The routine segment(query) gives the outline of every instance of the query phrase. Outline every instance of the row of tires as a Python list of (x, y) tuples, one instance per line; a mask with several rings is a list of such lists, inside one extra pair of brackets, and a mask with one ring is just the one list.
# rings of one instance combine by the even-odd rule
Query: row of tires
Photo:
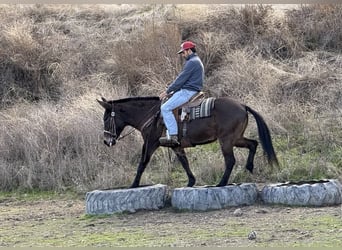
[[(171, 206), (179, 210), (204, 211), (218, 209), (235, 206), (252, 205), (258, 202), (266, 204), (278, 204), (294, 206), (326, 206), (342, 204), (342, 186), (338, 180), (331, 179), (329, 180), (324, 180), (304, 182), (291, 182), (266, 185), (259, 191), (255, 183), (234, 184), (222, 187), (192, 187), (176, 188), (171, 191)], [(138, 210), (156, 210), (164, 207), (168, 198), (170, 191), (166, 185), (159, 184), (148, 186), (131, 189), (97, 190), (87, 193), (86, 198), (86, 214), (110, 214), (120, 212), (134, 212)]]

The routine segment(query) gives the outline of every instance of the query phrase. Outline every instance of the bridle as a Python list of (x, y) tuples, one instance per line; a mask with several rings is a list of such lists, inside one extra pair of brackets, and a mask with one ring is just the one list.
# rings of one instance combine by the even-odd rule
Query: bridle
[(113, 111), (113, 107), (112, 106), (112, 110), (110, 116), (109, 120), (110, 118), (109, 130), (104, 130), (104, 134), (110, 135), (111, 137), (111, 139), (109, 143), (109, 146), (113, 146), (112, 145), (114, 139), (114, 143), (117, 139), (116, 127), (115, 118), (115, 111)]
[(111, 139), (109, 143), (109, 146), (112, 146), (114, 140), (114, 142), (115, 142), (120, 140), (133, 133), (135, 129), (133, 128), (128, 132), (124, 135), (120, 135), (118, 138), (116, 131), (115, 114), (115, 113), (113, 110), (110, 115), (110, 121), (109, 130), (104, 130), (104, 134), (111, 136)]
[(115, 118), (114, 119), (115, 115), (115, 113), (116, 112), (112, 111), (110, 117), (110, 123), (109, 130), (104, 130), (105, 135), (106, 134), (109, 134), (111, 136), (115, 139), (117, 139), (116, 129)]
[[(134, 132), (135, 129), (134, 128), (124, 135), (117, 136), (116, 129), (115, 116), (116, 114), (114, 110), (114, 106), (112, 103), (112, 109), (109, 120), (110, 118), (109, 130), (104, 130), (104, 134), (111, 136), (110, 143), (109, 141), (109, 146), (112, 146), (113, 142), (119, 141), (120, 140)], [(144, 128), (149, 126), (155, 117), (154, 115), (153, 117), (151, 117), (145, 122), (140, 126), (140, 127), (141, 132)], [(154, 105), (149, 111), (148, 113), (149, 113), (158, 105)]]

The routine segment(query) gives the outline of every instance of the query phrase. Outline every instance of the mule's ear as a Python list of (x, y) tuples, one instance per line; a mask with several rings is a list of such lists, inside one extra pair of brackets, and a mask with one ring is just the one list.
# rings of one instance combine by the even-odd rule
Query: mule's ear
[(97, 98), (98, 103), (105, 109), (111, 109), (111, 105), (106, 101), (102, 101), (98, 99)]
[(105, 102), (109, 102), (103, 97), (101, 97), (102, 101)]

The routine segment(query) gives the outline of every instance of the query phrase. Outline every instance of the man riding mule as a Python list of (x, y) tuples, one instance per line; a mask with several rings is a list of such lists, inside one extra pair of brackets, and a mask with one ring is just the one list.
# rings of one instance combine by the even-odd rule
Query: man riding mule
[[(272, 165), (278, 165), (278, 161), (273, 146), (269, 130), (262, 116), (248, 106), (226, 97), (220, 97), (215, 99), (214, 105), (210, 112), (210, 116), (204, 118), (191, 120), (187, 122), (187, 132), (182, 137), (180, 144), (169, 147), (174, 151), (183, 167), (188, 177), (188, 187), (194, 186), (196, 180), (189, 166), (189, 163), (184, 148), (209, 143), (218, 140), (224, 157), (225, 169), (223, 176), (217, 186), (226, 186), (230, 177), (235, 161), (233, 147), (247, 148), (249, 152), (245, 167), (252, 173), (254, 166), (254, 158), (258, 143), (256, 140), (249, 139), (244, 137), (244, 133), (248, 123), (248, 113), (252, 114), (256, 120), (259, 137), (261, 144), (268, 161)], [(142, 148), (142, 152), (136, 175), (131, 187), (139, 187), (141, 177), (155, 150), (161, 145), (159, 139), (166, 127), (160, 122), (160, 112), (161, 102), (160, 97), (154, 97), (134, 97), (108, 101), (103, 98), (98, 101), (105, 110), (103, 117), (104, 127), (104, 143), (108, 146), (112, 146), (116, 144), (117, 140), (121, 139), (120, 134), (126, 126), (130, 126), (140, 131), (144, 141)]]
[[(130, 126), (140, 131), (144, 141), (142, 148), (142, 152), (136, 175), (131, 187), (139, 187), (141, 177), (155, 150), (160, 146), (169, 146), (177, 156), (188, 177), (188, 187), (194, 186), (196, 181), (195, 177), (190, 169), (189, 164), (184, 148), (219, 141), (225, 162), (225, 171), (217, 186), (226, 186), (235, 163), (233, 147), (247, 148), (249, 152), (245, 168), (252, 173), (254, 166), (254, 158), (258, 142), (244, 137), (244, 133), (248, 124), (248, 113), (252, 114), (256, 120), (259, 137), (262, 147), (269, 163), (279, 165), (272, 143), (270, 132), (262, 116), (250, 107), (226, 97), (208, 98), (203, 101), (196, 101), (196, 105), (188, 105), (188, 101), (193, 98), (198, 98), (198, 93), (202, 90), (204, 75), (203, 65), (196, 53), (195, 44), (188, 40), (181, 45), (181, 50), (177, 53), (181, 53), (186, 60), (182, 71), (175, 80), (159, 97), (134, 97), (108, 101), (103, 98), (98, 101), (105, 110), (103, 118), (104, 124), (104, 143), (108, 146), (114, 146), (117, 140), (121, 140), (120, 134), (126, 126)], [(187, 119), (179, 118), (177, 110), (181, 106)], [(163, 104), (165, 97), (171, 97)], [(182, 132), (177, 131), (179, 125)], [(177, 113), (175, 118), (173, 111)], [(185, 102), (187, 106), (184, 111)], [(165, 132), (166, 136), (162, 137)]]
[(178, 136), (178, 129), (177, 122), (173, 114), (173, 110), (178, 107), (187, 102), (196, 94), (203, 89), (204, 73), (204, 68), (202, 63), (196, 52), (196, 46), (192, 41), (187, 41), (181, 44), (181, 48), (178, 54), (182, 54), (186, 61), (183, 67), (183, 69), (171, 85), (167, 89), (167, 90), (159, 95), (162, 100), (167, 96), (171, 97), (166, 102), (161, 105), (161, 112), (166, 128), (166, 136), (160, 138), (160, 143), (166, 146), (179, 145)]

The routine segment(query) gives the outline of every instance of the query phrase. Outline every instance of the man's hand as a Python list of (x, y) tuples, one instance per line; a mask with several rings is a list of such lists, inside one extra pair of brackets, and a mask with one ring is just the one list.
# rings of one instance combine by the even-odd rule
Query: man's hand
[(162, 101), (168, 94), (165, 92), (167, 91), (163, 92), (159, 95), (159, 97)]

